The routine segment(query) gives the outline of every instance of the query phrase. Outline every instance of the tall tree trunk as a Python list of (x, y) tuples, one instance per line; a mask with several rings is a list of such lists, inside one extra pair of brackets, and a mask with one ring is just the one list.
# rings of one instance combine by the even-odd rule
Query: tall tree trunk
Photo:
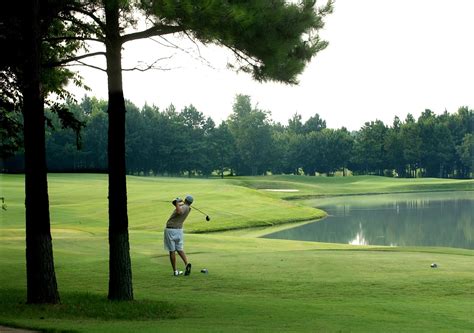
[(25, 61), (23, 91), (25, 166), (25, 197), (26, 219), (26, 260), (27, 282), (27, 303), (56, 303), (60, 301), (55, 274), (50, 226), (49, 202), (48, 193), (46, 164), (44, 104), (40, 78), (40, 68), (41, 58), (40, 43), (41, 39), (39, 15), (39, 0), (32, 0), (29, 6), (25, 7), (26, 19), (24, 23), (24, 42), (25, 52), (28, 56)]
[(107, 42), (106, 46), (107, 60), (108, 89), (109, 93), (108, 108), (109, 127), (108, 134), (108, 154), (109, 188), (108, 196), (109, 202), (109, 286), (108, 299), (113, 300), (133, 300), (132, 275), (129, 242), (127, 204), (126, 173), (125, 156), (125, 104), (122, 85), (121, 52), (121, 46), (119, 24), (119, 13), (118, 0), (113, 1), (105, 0)]

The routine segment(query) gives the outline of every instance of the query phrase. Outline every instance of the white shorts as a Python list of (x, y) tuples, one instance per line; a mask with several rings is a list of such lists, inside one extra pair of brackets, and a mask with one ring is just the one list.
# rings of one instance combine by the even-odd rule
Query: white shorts
[(164, 249), (171, 252), (178, 251), (182, 251), (184, 248), (184, 236), (183, 229), (174, 229), (166, 228), (164, 231)]

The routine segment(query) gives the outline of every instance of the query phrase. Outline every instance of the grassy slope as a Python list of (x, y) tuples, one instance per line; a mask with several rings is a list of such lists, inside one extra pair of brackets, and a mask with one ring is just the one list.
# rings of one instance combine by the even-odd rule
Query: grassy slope
[[(99, 175), (50, 175), (50, 184), (55, 258), (62, 305), (49, 307), (24, 305), (25, 286), (22, 176), (1, 176), (2, 196), (6, 196), (9, 210), (1, 213), (0, 236), (0, 323), (40, 328), (52, 328), (85, 332), (155, 332), (161, 330), (170, 332), (275, 331), (383, 331), (470, 332), (474, 326), (472, 311), (474, 304), (474, 251), (436, 248), (380, 248), (262, 239), (226, 234), (187, 234), (187, 251), (193, 263), (194, 271), (190, 278), (171, 277), (168, 259), (162, 248), (161, 237), (162, 226), (172, 207), (163, 201), (190, 192), (196, 196), (196, 205), (212, 216), (212, 223), (206, 224), (202, 216), (193, 212), (187, 230), (201, 231), (198, 226), (207, 226), (243, 222), (243, 226), (253, 223), (251, 217), (256, 216), (258, 221), (270, 216), (274, 221), (314, 214), (314, 210), (277, 200), (278, 194), (233, 187), (236, 181), (129, 178), (130, 236), (136, 301), (131, 305), (104, 301), (107, 290), (107, 238), (106, 177)], [(384, 178), (363, 177), (358, 184), (371, 181), (378, 190), (398, 188)], [(198, 272), (203, 266), (209, 269), (208, 276)], [(434, 270), (428, 266), (435, 261), (441, 266)], [(410, 190), (410, 180), (401, 185)], [(243, 199), (251, 209), (238, 202)], [(245, 183), (250, 184), (252, 178), (244, 178)], [(270, 180), (282, 183), (276, 176)], [(287, 215), (288, 207), (294, 210)], [(330, 188), (329, 182), (322, 187)], [(387, 182), (385, 187), (378, 182)], [(341, 188), (349, 185), (340, 183)], [(463, 183), (455, 183), (463, 188)]]
[(371, 176), (341, 177), (313, 177), (293, 176), (290, 175), (286, 176), (238, 177), (234, 182), (255, 189), (295, 189), (299, 192), (272, 192), (275, 196), (288, 199), (313, 198), (318, 196), (339, 195), (371, 194), (411, 192), (436, 191), (465, 190), (474, 190), (474, 180), (459, 180), (427, 178), (408, 179)]
[[(320, 210), (304, 206), (295, 202), (290, 203), (276, 198), (265, 192), (260, 192), (224, 181), (216, 179), (152, 178), (128, 177), (128, 195), (130, 227), (134, 229), (147, 230), (162, 230), (163, 226), (173, 209), (171, 202), (173, 198), (191, 193), (195, 198), (195, 205), (211, 216), (211, 223), (203, 223), (205, 217), (195, 210), (186, 221), (187, 232), (201, 232), (260, 226), (267, 226), (282, 223), (322, 218), (326, 214)], [(88, 232), (107, 232), (107, 177), (103, 175), (93, 175), (75, 174), (71, 175), (51, 174), (49, 178), (50, 206), (53, 227), (80, 230)], [(3, 194), (6, 198), (9, 209), (2, 215), (6, 222), (1, 227), (11, 227), (19, 222), (21, 228), (24, 220), (22, 176), (3, 175), (1, 181)]]

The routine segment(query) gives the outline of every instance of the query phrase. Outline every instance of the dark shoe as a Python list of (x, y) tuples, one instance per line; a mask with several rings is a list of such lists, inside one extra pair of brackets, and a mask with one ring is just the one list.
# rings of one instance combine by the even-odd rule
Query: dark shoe
[(188, 263), (186, 266), (185, 272), (184, 275), (187, 276), (191, 274), (191, 263)]

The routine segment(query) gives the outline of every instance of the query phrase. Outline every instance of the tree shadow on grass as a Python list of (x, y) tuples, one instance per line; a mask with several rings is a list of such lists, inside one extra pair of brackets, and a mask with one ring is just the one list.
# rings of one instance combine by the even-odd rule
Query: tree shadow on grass
[(112, 320), (139, 321), (171, 319), (176, 319), (180, 317), (180, 312), (175, 305), (166, 302), (153, 300), (115, 301), (108, 301), (106, 295), (80, 292), (61, 292), (61, 304), (26, 304), (26, 295), (24, 290), (14, 289), (4, 289), (0, 287), (0, 323), (7, 323), (11, 318), (64, 319), (74, 320), (81, 319), (90, 319), (104, 321)]

